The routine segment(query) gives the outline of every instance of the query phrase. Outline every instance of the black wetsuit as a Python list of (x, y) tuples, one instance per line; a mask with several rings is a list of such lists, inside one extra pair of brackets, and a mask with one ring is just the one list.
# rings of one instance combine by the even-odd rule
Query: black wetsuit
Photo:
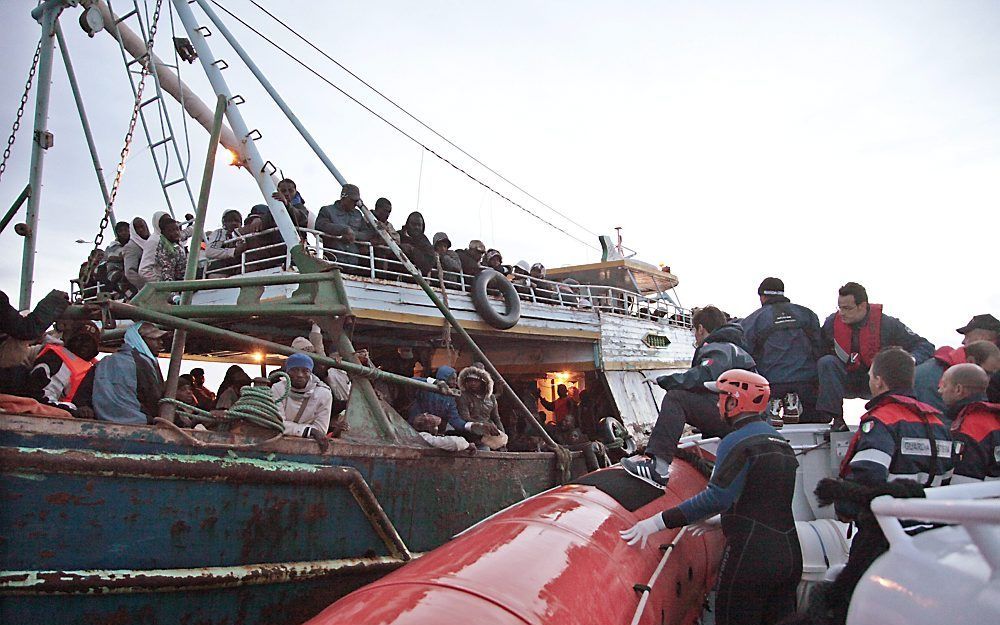
[(705, 490), (662, 515), (667, 527), (679, 527), (722, 513), (722, 528), (726, 541), (716, 598), (716, 624), (721, 625), (765, 625), (776, 623), (795, 611), (797, 586), (802, 574), (802, 557), (791, 506), (798, 463), (790, 446), (759, 414), (736, 421), (733, 432), (725, 437), (719, 447), (715, 469)]

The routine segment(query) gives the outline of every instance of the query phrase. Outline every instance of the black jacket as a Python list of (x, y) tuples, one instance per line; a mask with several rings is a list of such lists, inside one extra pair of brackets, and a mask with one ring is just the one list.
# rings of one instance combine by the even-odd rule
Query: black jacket
[(53, 290), (40, 301), (29, 315), (22, 317), (17, 309), (10, 305), (8, 295), (0, 290), (0, 332), (16, 339), (25, 340), (34, 340), (40, 338), (46, 330), (65, 310), (70, 305), (65, 293)]
[(714, 381), (724, 372), (733, 369), (756, 370), (756, 363), (747, 351), (741, 326), (735, 323), (727, 323), (708, 335), (702, 344), (695, 352), (690, 369), (684, 372), (661, 376), (657, 380), (657, 384), (666, 391), (677, 389), (710, 392), (703, 387), (705, 382)]

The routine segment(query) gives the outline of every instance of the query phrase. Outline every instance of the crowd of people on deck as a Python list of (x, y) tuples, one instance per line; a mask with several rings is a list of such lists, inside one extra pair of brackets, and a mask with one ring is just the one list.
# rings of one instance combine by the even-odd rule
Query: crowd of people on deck
[[(550, 281), (543, 264), (521, 261), (512, 265), (505, 264), (501, 252), (473, 239), (465, 249), (455, 249), (447, 232), (436, 232), (428, 239), (423, 213), (412, 211), (397, 230), (390, 221), (392, 203), (382, 196), (371, 211), (380, 227), (424, 276), (442, 280), (450, 288), (470, 288), (472, 279), (486, 269), (495, 270), (514, 284), (520, 294), (534, 293), (541, 302), (556, 303), (560, 299), (575, 306), (590, 307), (588, 299), (576, 295), (576, 280)], [(181, 223), (164, 211), (155, 212), (150, 223), (140, 217), (114, 224), (114, 241), (105, 249), (96, 248), (81, 266), (77, 284), (86, 297), (95, 294), (98, 289), (128, 299), (149, 282), (182, 280), (185, 276), (189, 251), (185, 243), (193, 236), (193, 215), (188, 214)], [(406, 273), (380, 232), (366, 220), (360, 209), (361, 195), (357, 185), (344, 184), (340, 199), (319, 209), (315, 216), (308, 211), (294, 181), (282, 179), (273, 197), (281, 203), (304, 241), (303, 229), (315, 230), (322, 238), (322, 250), (313, 245), (313, 251), (339, 263), (343, 273), (368, 276), (377, 268), (376, 277), (388, 277), (391, 264), (395, 275)], [(199, 276), (218, 277), (284, 265), (287, 250), (269, 208), (264, 204), (254, 206), (245, 217), (237, 210), (225, 210), (220, 228), (206, 230), (199, 254)], [(372, 266), (369, 247), (376, 262)]]

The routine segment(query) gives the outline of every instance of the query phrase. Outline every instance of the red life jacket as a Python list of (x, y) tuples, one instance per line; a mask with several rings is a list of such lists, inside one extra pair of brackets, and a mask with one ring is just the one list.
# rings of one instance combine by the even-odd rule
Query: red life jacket
[(63, 363), (70, 370), (70, 379), (68, 385), (59, 401), (68, 402), (72, 402), (79, 387), (85, 377), (93, 365), (95, 361), (87, 362), (62, 345), (47, 344), (39, 353), (39, 357), (48, 352), (52, 352), (59, 356)]
[(964, 346), (956, 348), (944, 346), (937, 349), (932, 357), (939, 362), (946, 369), (956, 364), (961, 364), (966, 362), (966, 354)]
[(1000, 430), (1000, 403), (974, 402), (964, 407), (959, 413), (951, 426), (952, 432), (965, 434), (977, 442), (981, 441), (994, 432)]
[[(872, 361), (881, 348), (881, 330), (882, 304), (869, 304), (869, 312), (863, 325), (858, 328), (850, 326), (844, 322), (840, 313), (835, 315), (833, 327), (835, 352), (845, 365), (848, 371), (856, 371), (862, 368), (866, 369), (870, 368)], [(859, 352), (852, 352), (852, 338), (855, 328), (859, 333)]]
[(846, 477), (849, 465), (855, 454), (856, 447), (866, 422), (877, 421), (886, 426), (891, 426), (902, 421), (921, 423), (927, 422), (931, 426), (944, 426), (939, 417), (940, 413), (937, 409), (930, 405), (904, 395), (889, 395), (876, 407), (862, 416), (858, 429), (852, 438), (847, 452), (841, 464), (840, 471), (840, 478)]

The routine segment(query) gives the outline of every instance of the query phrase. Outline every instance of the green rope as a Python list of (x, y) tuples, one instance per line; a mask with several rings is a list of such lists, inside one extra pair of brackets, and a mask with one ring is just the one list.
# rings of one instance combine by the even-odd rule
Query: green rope
[(284, 372), (276, 371), (269, 376), (268, 380), (273, 383), (279, 380), (285, 381), (285, 392), (280, 398), (274, 399), (270, 386), (246, 386), (240, 389), (239, 399), (220, 416), (172, 398), (163, 398), (159, 402), (173, 404), (186, 416), (202, 423), (216, 423), (243, 420), (259, 426), (280, 432), (284, 432), (284, 423), (283, 416), (278, 406), (289, 394), (291, 387), (290, 377)]

